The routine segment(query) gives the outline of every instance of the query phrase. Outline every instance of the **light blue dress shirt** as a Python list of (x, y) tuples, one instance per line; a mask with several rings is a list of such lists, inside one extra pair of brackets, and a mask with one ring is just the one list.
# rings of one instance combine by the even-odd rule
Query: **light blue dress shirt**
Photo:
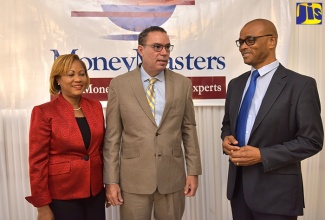
[[(252, 101), (248, 114), (245, 137), (245, 145), (247, 145), (252, 129), (254, 123), (258, 112), (269, 85), (272, 78), (275, 72), (279, 65), (279, 63), (277, 60), (257, 70), (261, 76), (257, 78), (256, 87), (256, 88)], [(247, 81), (245, 89), (243, 94), (245, 94), (247, 89), (248, 88), (251, 77), (251, 75), (250, 76)], [(253, 67), (251, 70), (251, 74), (255, 70)]]
[[(166, 101), (165, 100), (165, 79), (164, 70), (157, 75), (153, 78), (157, 78), (157, 80), (154, 84), (155, 98), (156, 102), (155, 107), (155, 121), (157, 126), (161, 125), (160, 124), (163, 113), (165, 106)], [(144, 90), (145, 92), (148, 87), (150, 78), (152, 78), (144, 69), (141, 65), (140, 71), (141, 73), (141, 78), (143, 85)]]

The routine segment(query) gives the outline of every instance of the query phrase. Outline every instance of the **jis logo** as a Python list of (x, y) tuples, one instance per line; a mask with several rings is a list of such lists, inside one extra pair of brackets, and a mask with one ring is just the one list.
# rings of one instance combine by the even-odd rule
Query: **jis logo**
[(322, 3), (308, 2), (310, 3), (297, 3), (296, 6), (296, 24), (309, 25), (318, 25), (322, 24)]

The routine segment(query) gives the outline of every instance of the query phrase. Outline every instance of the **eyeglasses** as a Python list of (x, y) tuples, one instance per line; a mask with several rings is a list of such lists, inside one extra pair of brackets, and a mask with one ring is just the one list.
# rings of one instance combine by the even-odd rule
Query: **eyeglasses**
[(235, 41), (237, 46), (239, 47), (243, 45), (244, 41), (245, 42), (247, 46), (251, 46), (254, 45), (257, 39), (263, 37), (270, 36), (274, 36), (271, 34), (266, 34), (268, 35), (257, 36), (253, 37), (255, 36), (250, 36), (244, 39), (239, 39)]
[(161, 52), (164, 47), (167, 52), (171, 52), (173, 49), (174, 45), (166, 44), (168, 45), (155, 44), (151, 44), (153, 45), (141, 45), (144, 46), (148, 46), (152, 47), (155, 52)]

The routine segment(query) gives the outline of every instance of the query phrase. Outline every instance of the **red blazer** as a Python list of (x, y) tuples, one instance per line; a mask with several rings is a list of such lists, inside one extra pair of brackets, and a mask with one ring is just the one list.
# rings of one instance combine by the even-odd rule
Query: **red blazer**
[(102, 148), (104, 132), (104, 120), (102, 106), (98, 101), (92, 100), (85, 98), (81, 98), (80, 105), (89, 125), (91, 133), (91, 141), (88, 150), (85, 147), (81, 133), (74, 115), (74, 111), (72, 105), (67, 102), (62, 95), (50, 102), (34, 107), (32, 112), (31, 119), (29, 139), (29, 156), (31, 195), (25, 199), (36, 207), (39, 207), (51, 203), (52, 199), (68, 200), (69, 199), (86, 198), (98, 194), (103, 187), (102, 172)]

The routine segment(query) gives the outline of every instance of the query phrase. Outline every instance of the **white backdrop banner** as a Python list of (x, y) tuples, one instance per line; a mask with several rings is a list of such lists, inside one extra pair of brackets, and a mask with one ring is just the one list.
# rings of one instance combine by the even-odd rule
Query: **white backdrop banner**
[(85, 96), (106, 102), (110, 80), (116, 76), (132, 70), (141, 62), (141, 58), (137, 52), (137, 36), (146, 27), (153, 25), (161, 26), (166, 29), (174, 47), (167, 67), (192, 79), (193, 87), (193, 98), (196, 106), (208, 106), (223, 105), (226, 92), (226, 86), (230, 79), (250, 69), (250, 67), (244, 64), (235, 42), (239, 37), (240, 30), (245, 23), (256, 18), (264, 18), (272, 20), (278, 28), (279, 35), (278, 58), (285, 65), (290, 36), (291, 15), (289, 8), (289, 1), (267, 0), (250, 0), (249, 2), (240, 0), (136, 0), (63, 0), (53, 1), (49, 0), (15, 1), (5, 1), (5, 6), (1, 10), (3, 17), (7, 19), (2, 23), (0, 40), (3, 45), (1, 53), (1, 78), (8, 82), (0, 85), (1, 100), (0, 108), (28, 108), (49, 100), (50, 96), (48, 92), (48, 79), (53, 60), (60, 55), (70, 53), (77, 53), (87, 65), (91, 81), (89, 89), (85, 92)]

